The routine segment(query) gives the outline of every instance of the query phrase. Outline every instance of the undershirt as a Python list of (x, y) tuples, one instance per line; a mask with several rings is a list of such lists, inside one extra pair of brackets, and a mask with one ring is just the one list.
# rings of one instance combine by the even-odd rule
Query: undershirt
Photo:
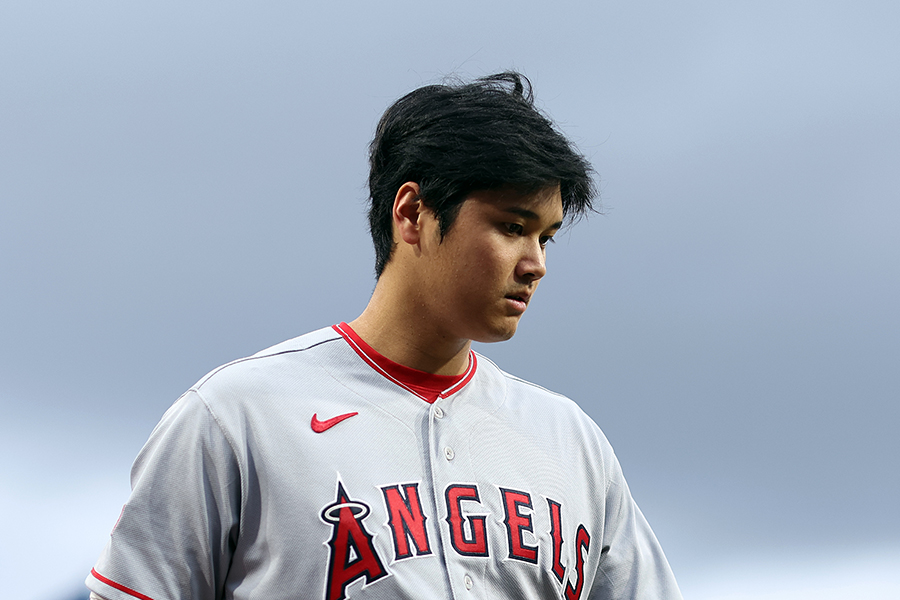
[(470, 349), (468, 366), (464, 373), (455, 376), (434, 374), (411, 368), (393, 361), (382, 355), (370, 346), (345, 322), (332, 326), (365, 362), (385, 377), (428, 403), (433, 403), (439, 398), (446, 398), (463, 388), (473, 377), (477, 368), (476, 354)]

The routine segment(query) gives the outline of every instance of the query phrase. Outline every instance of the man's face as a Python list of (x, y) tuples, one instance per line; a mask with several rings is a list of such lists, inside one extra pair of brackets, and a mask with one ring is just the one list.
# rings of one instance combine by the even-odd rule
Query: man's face
[(443, 337), (488, 342), (507, 340), (515, 333), (520, 318), (545, 272), (546, 246), (562, 224), (563, 212), (559, 187), (554, 186), (527, 195), (508, 188), (475, 192), (466, 199), (448, 233), (441, 240), (437, 221), (430, 212), (425, 213), (423, 223), (420, 300), (428, 305), (432, 323)]

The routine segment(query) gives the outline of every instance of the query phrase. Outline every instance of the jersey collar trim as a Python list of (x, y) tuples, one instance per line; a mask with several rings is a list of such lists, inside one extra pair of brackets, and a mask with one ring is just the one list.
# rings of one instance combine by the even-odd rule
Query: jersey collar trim
[(468, 366), (463, 374), (455, 376), (439, 375), (417, 370), (395, 362), (383, 356), (366, 343), (346, 322), (331, 326), (368, 365), (384, 377), (428, 403), (433, 403), (439, 398), (446, 398), (462, 389), (474, 376), (477, 366), (477, 359), (474, 351), (470, 350)]

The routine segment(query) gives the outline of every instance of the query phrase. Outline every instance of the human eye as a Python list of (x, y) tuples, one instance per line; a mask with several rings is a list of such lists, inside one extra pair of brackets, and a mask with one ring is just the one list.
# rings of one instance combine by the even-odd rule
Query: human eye
[(524, 233), (524, 228), (522, 224), (516, 223), (505, 223), (504, 227), (509, 234), (514, 235), (520, 235)]
[(553, 236), (549, 235), (545, 235), (540, 238), (540, 244), (542, 248), (546, 248), (546, 246), (550, 243), (555, 243)]

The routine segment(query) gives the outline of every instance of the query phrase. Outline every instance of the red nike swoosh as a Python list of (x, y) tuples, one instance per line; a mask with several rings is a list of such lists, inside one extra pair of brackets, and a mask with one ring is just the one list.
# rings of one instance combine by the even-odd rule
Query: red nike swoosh
[(321, 433), (334, 426), (344, 420), (357, 415), (359, 412), (353, 412), (336, 416), (321, 422), (317, 417), (317, 413), (312, 416), (311, 425), (312, 430), (317, 433)]

